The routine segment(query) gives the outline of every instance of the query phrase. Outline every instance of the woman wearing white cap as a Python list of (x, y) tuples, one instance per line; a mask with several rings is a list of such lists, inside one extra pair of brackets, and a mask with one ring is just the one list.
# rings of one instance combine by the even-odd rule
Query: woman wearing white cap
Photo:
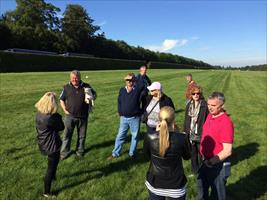
[(147, 87), (150, 92), (150, 96), (149, 94), (146, 99), (144, 118), (143, 116), (143, 122), (145, 122), (147, 126), (147, 132), (152, 133), (153, 131), (154, 133), (159, 122), (159, 113), (161, 108), (165, 106), (169, 106), (175, 109), (173, 104), (172, 99), (165, 94), (163, 93), (161, 83), (159, 82), (154, 82), (149, 86)]

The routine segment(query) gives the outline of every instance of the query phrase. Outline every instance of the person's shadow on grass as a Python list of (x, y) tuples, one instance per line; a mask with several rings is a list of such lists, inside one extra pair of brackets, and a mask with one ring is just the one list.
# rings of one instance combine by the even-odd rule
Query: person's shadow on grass
[(267, 186), (266, 182), (267, 178), (267, 165), (263, 165), (265, 166), (260, 166), (255, 169), (248, 175), (242, 178), (235, 183), (231, 184), (227, 187), (227, 192), (230, 200), (231, 199), (244, 199), (248, 200), (257, 199), (263, 196), (267, 191)]
[[(113, 161), (108, 161), (107, 165), (104, 166), (99, 168), (80, 171), (68, 174), (63, 176), (63, 178), (68, 178), (86, 175), (89, 175), (84, 178), (78, 181), (75, 181), (57, 189), (55, 192), (58, 193), (69, 188), (75, 187), (82, 184), (94, 179), (101, 178), (101, 177), (106, 176), (115, 172), (118, 171), (128, 170), (136, 165), (138, 165), (141, 163), (147, 162), (147, 159), (144, 157), (142, 149), (138, 149), (137, 152), (137, 156), (134, 160), (129, 157), (127, 159), (116, 161), (116, 157)], [(114, 145), (115, 141), (116, 140), (110, 140), (102, 143), (96, 144), (93, 145), (86, 149), (85, 152), (89, 152), (93, 149), (109, 147), (109, 146)], [(139, 135), (139, 142), (141, 142), (144, 138), (145, 132), (140, 132)], [(131, 134), (128, 133), (128, 134), (126, 138), (125, 143), (129, 143), (131, 140)]]
[(108, 161), (107, 165), (104, 166), (99, 168), (80, 171), (79, 171), (65, 175), (63, 178), (68, 178), (86, 175), (89, 175), (84, 178), (78, 181), (74, 181), (73, 183), (66, 184), (66, 185), (58, 189), (54, 192), (59, 193), (69, 188), (75, 187), (82, 184), (94, 179), (100, 178), (111, 174), (118, 171), (124, 171), (128, 170), (136, 165), (138, 165), (142, 163), (147, 162), (147, 160), (142, 153), (142, 150), (138, 150), (136, 155), (138, 155), (134, 160), (129, 157), (123, 160), (116, 161), (117, 158), (114, 159), (114, 161)]
[(176, 115), (178, 113), (184, 112), (186, 110), (184, 109), (179, 109), (175, 110)]
[(233, 153), (231, 157), (231, 165), (233, 166), (237, 164), (241, 161), (249, 158), (253, 156), (257, 153), (259, 145), (260, 144), (253, 142), (255, 143), (250, 143), (243, 145), (237, 147), (233, 149)]
[(29, 151), (27, 151), (27, 148), (32, 145), (26, 144), (28, 145), (26, 145), (19, 147), (14, 147), (7, 149), (3, 151), (3, 156), (6, 156), (12, 159), (13, 160), (18, 161), (19, 159), (23, 159), (28, 156), (32, 156), (39, 153), (38, 152), (38, 151), (33, 150)]
[(104, 148), (108, 147), (112, 145), (114, 145), (114, 140), (108, 140), (110, 141), (105, 141), (102, 143), (92, 144), (94, 145), (88, 146), (90, 147), (85, 149), (85, 153), (87, 153), (94, 149)]
[[(228, 195), (230, 199), (256, 199), (260, 197), (267, 191), (267, 186), (266, 182), (267, 178), (267, 166), (265, 165), (266, 166), (261, 166), (255, 169), (248, 175), (240, 179), (235, 183), (231, 184), (227, 187)], [(245, 160), (253, 156), (258, 152), (259, 144), (255, 142), (251, 143), (239, 146), (233, 149), (233, 154), (231, 158), (231, 162), (232, 166), (236, 165), (237, 164), (241, 161)]]
[[(115, 144), (115, 140), (117, 138), (115, 138), (112, 140), (106, 141), (101, 143), (95, 144), (92, 145), (85, 149), (85, 153), (87, 153), (94, 149), (105, 148), (110, 146), (114, 146)], [(131, 135), (132, 134), (128, 133), (124, 144), (129, 143), (131, 140)], [(145, 132), (140, 132), (138, 138), (139, 138), (139, 142), (143, 140), (144, 138)]]

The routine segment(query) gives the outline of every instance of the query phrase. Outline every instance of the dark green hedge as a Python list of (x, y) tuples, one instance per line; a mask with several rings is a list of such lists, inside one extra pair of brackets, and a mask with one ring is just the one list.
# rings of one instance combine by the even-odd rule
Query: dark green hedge
[[(90, 57), (92, 58), (69, 57), (57, 56), (43, 55), (39, 55), (23, 53), (14, 53), (4, 52), (0, 51), (0, 72), (19, 72), (56, 71), (69, 71), (74, 69), (83, 70), (92, 70), (129, 69), (136, 69), (143, 65), (145, 61), (128, 60), (116, 59), (102, 58)], [(183, 69), (196, 68), (193, 66), (184, 65), (178, 64), (166, 63), (152, 62), (152, 68), (164, 68)]]

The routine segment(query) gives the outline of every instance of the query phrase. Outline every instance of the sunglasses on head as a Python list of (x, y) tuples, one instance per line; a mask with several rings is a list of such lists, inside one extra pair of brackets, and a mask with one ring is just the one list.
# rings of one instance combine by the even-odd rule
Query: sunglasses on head
[(192, 95), (200, 95), (199, 91), (198, 93), (192, 93)]

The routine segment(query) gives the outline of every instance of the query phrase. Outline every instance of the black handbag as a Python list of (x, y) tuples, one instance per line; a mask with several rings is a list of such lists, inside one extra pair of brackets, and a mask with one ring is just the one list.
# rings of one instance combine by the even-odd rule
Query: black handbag
[(143, 123), (147, 123), (148, 117), (154, 109), (159, 102), (158, 100), (156, 103), (150, 111), (148, 114), (146, 111), (141, 115), (141, 122)]

